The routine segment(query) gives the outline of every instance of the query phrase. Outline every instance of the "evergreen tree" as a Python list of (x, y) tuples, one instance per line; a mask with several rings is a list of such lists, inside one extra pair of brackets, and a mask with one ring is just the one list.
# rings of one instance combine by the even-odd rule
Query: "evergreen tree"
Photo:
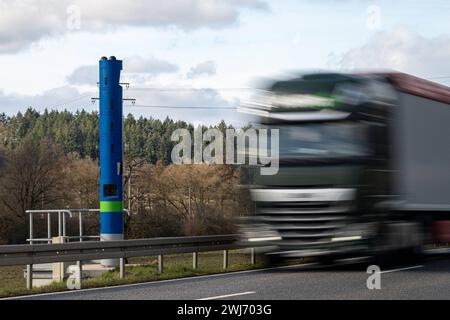
[[(13, 116), (0, 115), (0, 132), (2, 143), (11, 149), (18, 148), (26, 138), (37, 143), (45, 139), (50, 139), (59, 145), (65, 154), (76, 154), (82, 159), (99, 160), (99, 129), (98, 125), (99, 117), (98, 112), (88, 112), (84, 110), (73, 113), (69, 111), (45, 110), (41, 113), (29, 107), (24, 114), (20, 112)], [(143, 159), (148, 163), (155, 164), (159, 161), (166, 164), (171, 164), (171, 151), (176, 143), (170, 140), (174, 130), (180, 128), (189, 129), (192, 135), (194, 129), (193, 125), (183, 121), (175, 121), (167, 117), (162, 121), (158, 119), (140, 117), (136, 119), (131, 113), (124, 118), (123, 132), (124, 142), (124, 153), (126, 159)], [(210, 127), (218, 128), (224, 135), (226, 129), (231, 128), (223, 119), (218, 125)], [(208, 127), (202, 126), (203, 131)]]

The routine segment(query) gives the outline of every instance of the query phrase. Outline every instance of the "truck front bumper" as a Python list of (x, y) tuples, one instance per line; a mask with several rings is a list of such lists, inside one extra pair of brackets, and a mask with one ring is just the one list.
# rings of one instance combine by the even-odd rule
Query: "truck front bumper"
[(313, 257), (311, 258), (318, 257), (328, 256), (339, 257), (347, 257), (359, 255), (364, 255), (369, 253), (369, 246), (360, 243), (358, 244), (354, 244), (337, 248), (324, 248), (308, 249), (288, 250), (284, 250), (281, 248), (277, 248), (273, 247), (269, 250), (265, 251), (265, 254), (269, 256), (275, 256), (282, 259), (291, 259)]

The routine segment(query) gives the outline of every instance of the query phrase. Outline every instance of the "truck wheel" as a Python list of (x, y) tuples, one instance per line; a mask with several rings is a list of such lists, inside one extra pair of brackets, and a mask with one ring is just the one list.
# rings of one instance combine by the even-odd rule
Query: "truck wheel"
[(378, 236), (374, 239), (373, 252), (376, 264), (385, 266), (400, 262), (405, 263), (418, 262), (423, 256), (424, 233), (423, 228), (418, 222), (406, 221), (399, 221), (394, 223), (388, 223), (381, 226)]
[(394, 260), (394, 256), (392, 246), (392, 235), (389, 230), (390, 228), (389, 224), (383, 223), (379, 228), (378, 232), (376, 236), (372, 241), (371, 249), (373, 257), (373, 263), (381, 268), (383, 268), (392, 264)]
[(279, 266), (282, 264), (283, 260), (280, 256), (272, 254), (269, 254), (265, 256), (267, 262), (270, 267), (274, 267)]
[(336, 259), (335, 257), (330, 255), (325, 255), (327, 256), (319, 256), (318, 259), (319, 263), (326, 266), (332, 265), (334, 263)]
[(424, 226), (418, 223), (417, 223), (413, 229), (413, 232), (411, 232), (411, 246), (405, 250), (405, 256), (408, 262), (415, 263), (422, 262), (425, 256), (424, 255), (425, 235)]
[(423, 262), (424, 256), (423, 250), (421, 246), (415, 246), (417, 247), (412, 247), (404, 250), (404, 256), (405, 262), (410, 263), (418, 263)]

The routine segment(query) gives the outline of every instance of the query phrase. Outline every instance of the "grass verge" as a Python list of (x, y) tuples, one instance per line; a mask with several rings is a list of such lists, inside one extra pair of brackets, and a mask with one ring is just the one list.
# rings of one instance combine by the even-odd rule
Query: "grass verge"
[[(261, 258), (257, 259), (257, 264), (250, 264), (250, 254), (244, 250), (229, 251), (229, 266), (225, 271), (222, 266), (222, 252), (213, 252), (199, 253), (198, 266), (197, 270), (192, 268), (192, 254), (181, 254), (164, 256), (164, 273), (158, 273), (156, 257), (146, 257), (130, 259), (126, 269), (125, 277), (120, 280), (118, 269), (104, 273), (99, 277), (83, 279), (82, 288), (95, 288), (145, 282), (163, 280), (229, 272), (255, 269), (267, 267), (265, 261)], [(66, 283), (53, 283), (49, 285), (30, 290), (26, 289), (25, 282), (23, 275), (23, 266), (15, 267), (0, 267), (0, 298), (10, 297), (24, 295), (55, 292), (68, 291)]]

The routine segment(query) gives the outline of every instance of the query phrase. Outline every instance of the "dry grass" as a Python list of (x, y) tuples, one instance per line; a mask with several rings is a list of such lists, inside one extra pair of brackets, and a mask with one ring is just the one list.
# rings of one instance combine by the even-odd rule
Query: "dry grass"
[[(100, 277), (83, 280), (82, 288), (88, 288), (110, 286), (123, 284), (145, 282), (210, 274), (260, 268), (265, 267), (265, 263), (260, 257), (255, 265), (251, 265), (250, 255), (248, 250), (236, 250), (229, 252), (229, 266), (225, 271), (223, 268), (223, 256), (222, 252), (213, 252), (199, 253), (198, 262), (198, 268), (194, 270), (192, 267), (192, 254), (181, 254), (164, 256), (164, 271), (161, 275), (157, 270), (157, 257), (147, 257), (133, 258), (128, 261), (129, 265), (126, 268), (126, 274), (124, 279), (120, 279), (118, 270), (105, 273)], [(61, 291), (67, 290), (66, 283), (54, 283), (48, 286), (27, 290), (25, 284), (23, 273), (24, 266), (16, 266), (12, 267), (0, 267), (0, 297), (5, 297), (38, 293)]]

